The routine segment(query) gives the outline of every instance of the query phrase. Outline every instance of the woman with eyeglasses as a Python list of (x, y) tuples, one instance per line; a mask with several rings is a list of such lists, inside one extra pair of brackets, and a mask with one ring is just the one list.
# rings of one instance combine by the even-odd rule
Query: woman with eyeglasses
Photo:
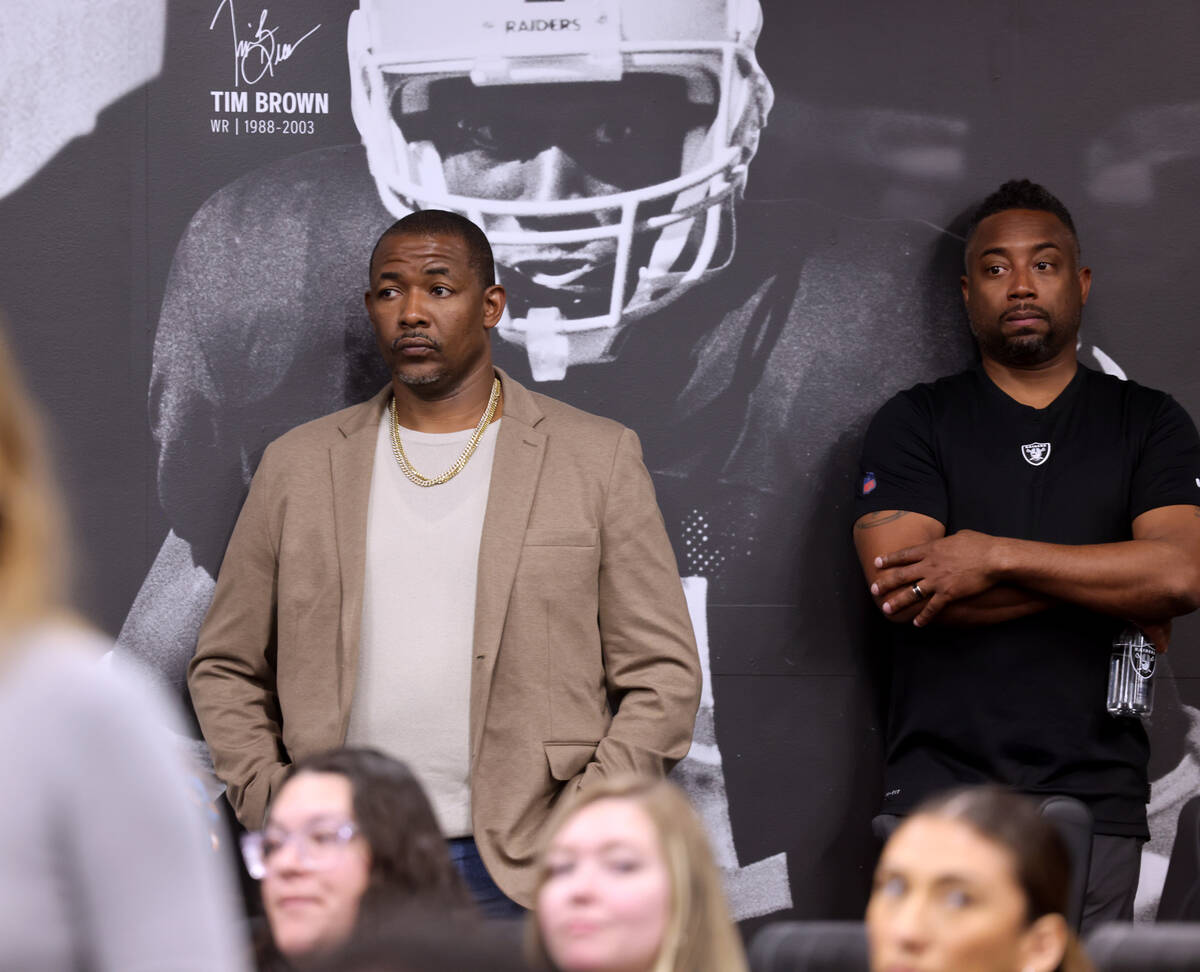
[(866, 916), (872, 972), (906, 969), (915, 972), (1092, 972), (1092, 967), (1064, 917), (1068, 905), (1069, 863), (1068, 851), (1053, 824), (1040, 814), (1031, 799), (995, 786), (980, 786), (955, 790), (921, 804), (895, 831), (882, 851)]
[(270, 935), (258, 942), (260, 968), (285, 969), (298, 960), (318, 955), (346, 941), (360, 925), (385, 918), (385, 912), (408, 906), (443, 911), (469, 908), (469, 899), (451, 860), (426, 795), (406, 765), (373, 749), (344, 748), (295, 762), (269, 809), (264, 829), (243, 836), (243, 853), (249, 874), (259, 880)]

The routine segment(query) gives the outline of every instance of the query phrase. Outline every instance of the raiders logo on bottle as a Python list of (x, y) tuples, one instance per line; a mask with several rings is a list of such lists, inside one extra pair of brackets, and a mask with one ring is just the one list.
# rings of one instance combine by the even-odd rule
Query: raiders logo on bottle
[(1148, 679), (1153, 675), (1156, 661), (1156, 651), (1153, 645), (1147, 642), (1139, 644), (1130, 644), (1127, 649), (1131, 666), (1138, 676), (1143, 679)]
[(1051, 449), (1051, 444), (1047, 442), (1035, 442), (1021, 445), (1021, 451), (1024, 458), (1030, 465), (1036, 466), (1040, 466), (1048, 459)]

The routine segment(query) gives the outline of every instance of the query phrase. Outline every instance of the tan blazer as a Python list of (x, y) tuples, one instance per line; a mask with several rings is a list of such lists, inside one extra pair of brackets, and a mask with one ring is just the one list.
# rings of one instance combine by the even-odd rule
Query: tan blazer
[[(505, 892), (525, 906), (532, 904), (533, 860), (540, 829), (563, 792), (618, 771), (663, 774), (688, 751), (700, 689), (701, 670), (675, 559), (634, 432), (528, 390), (500, 371), (505, 400), (480, 544), (470, 705), (472, 818), (475, 838), (490, 873)], [(216, 768), (243, 825), (259, 827), (288, 763), (343, 744), (353, 699), (361, 622), (367, 512), (377, 431), (391, 393), (387, 387), (371, 400), (298, 427), (271, 444), (264, 454), (230, 541), (188, 676), (191, 695)]]

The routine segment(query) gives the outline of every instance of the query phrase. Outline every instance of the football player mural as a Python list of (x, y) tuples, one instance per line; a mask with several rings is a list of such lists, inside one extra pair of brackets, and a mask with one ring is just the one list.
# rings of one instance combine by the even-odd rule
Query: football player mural
[[(233, 520), (262, 448), (300, 422), (367, 398), (385, 381), (361, 303), (368, 249), (386, 224), (417, 207), (454, 208), (480, 223), (492, 241), (510, 305), (495, 348), (497, 361), (520, 380), (637, 430), (677, 552), (704, 664), (704, 693), (691, 754), (674, 772), (706, 816), (739, 918), (786, 910), (806, 885), (806, 911), (819, 913), (831, 890), (810, 879), (840, 861), (847, 887), (860, 888), (870, 854), (867, 824), (875, 803), (874, 701), (864, 673), (867, 617), (844, 522), (860, 427), (891, 390), (966, 361), (967, 343), (948, 276), (944, 307), (929, 307), (928, 265), (947, 238), (917, 222), (867, 226), (803, 204), (747, 205), (742, 193), (772, 102), (772, 88), (754, 56), (762, 15), (757, 0), (559, 0), (554, 5), (494, 0), (363, 0), (347, 27), (353, 113), (363, 144), (313, 150), (253, 171), (213, 195), (193, 218), (174, 256), (155, 341), (150, 400), (161, 501), (172, 525), (120, 634), (119, 651), (146, 659), (180, 686)], [(764, 791), (794, 794), (789, 801), (762, 801)], [(896, 341), (876, 340), (885, 319)]]
[(350, 18), (349, 39), (354, 115), (382, 201), (396, 218), (419, 208), (451, 208), (465, 213), (486, 229), (515, 300), (499, 333), (526, 348), (535, 381), (562, 380), (568, 366), (612, 360), (621, 328), (664, 308), (691, 287), (714, 276), (731, 259), (734, 212), (772, 102), (773, 92), (754, 55), (762, 15), (756, 2), (647, 3), (585, 2), (549, 9), (549, 20), (531, 15), (529, 4), (452, 3), (453, 37), (416, 45), (413, 37), (435, 37), (444, 12), (410, 3), (366, 3)]
[[(874, 853), (869, 821), (880, 805), (880, 692), (887, 664), (849, 537), (858, 450), (866, 419), (899, 388), (955, 370), (973, 354), (957, 291), (962, 242), (941, 227), (1005, 178), (1031, 176), (1070, 204), (1097, 281), (1087, 313), (1086, 362), (1171, 391), (1196, 415), (1200, 389), (1188, 366), (1200, 352), (1191, 257), (1200, 225), (1192, 215), (1200, 150), (1189, 39), (1200, 29), (1200, 9), (1156, 0), (1088, 20), (1071, 5), (991, 6), (866, 2), (853, 9), (769, 0), (300, 0), (281, 5), (247, 0), (20, 2), (0, 21), (0, 246), (0, 295), (13, 338), (59, 437), (62, 476), (78, 515), (82, 604), (119, 635), (118, 656), (150, 662), (179, 693), (233, 523), (265, 444), (297, 424), (371, 396), (386, 380), (362, 303), (370, 245), (391, 221), (418, 207), (454, 208), (481, 223), (494, 244), (510, 310), (493, 340), (496, 361), (521, 382), (636, 429), (676, 552), (704, 662), (703, 696), (691, 754), (674, 771), (707, 821), (738, 916), (851, 917), (862, 912)], [(1139, 914), (1153, 915), (1181, 809), (1194, 797), (1200, 759), (1195, 619), (1184, 619), (1156, 680), (1150, 821)]]

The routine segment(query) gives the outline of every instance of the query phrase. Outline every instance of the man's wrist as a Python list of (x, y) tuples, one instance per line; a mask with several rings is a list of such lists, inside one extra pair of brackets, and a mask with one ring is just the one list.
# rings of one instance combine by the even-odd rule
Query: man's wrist
[(988, 549), (987, 564), (990, 577), (994, 585), (1013, 583), (1016, 579), (1015, 575), (1018, 561), (1018, 552), (1016, 548), (1016, 542), (1010, 538), (1002, 537), (991, 537)]

